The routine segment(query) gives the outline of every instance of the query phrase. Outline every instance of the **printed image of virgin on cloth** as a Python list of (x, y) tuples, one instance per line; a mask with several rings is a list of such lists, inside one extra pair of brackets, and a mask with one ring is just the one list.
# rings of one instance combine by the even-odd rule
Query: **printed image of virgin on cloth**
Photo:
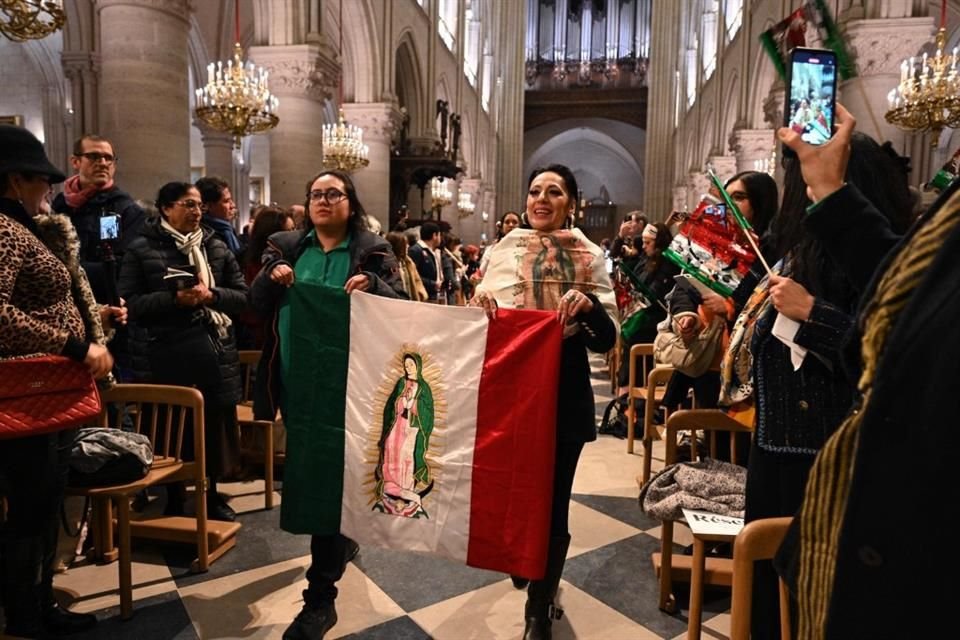
[(429, 517), (422, 504), (422, 499), (433, 489), (433, 480), (426, 458), (430, 437), (434, 427), (435, 410), (433, 393), (423, 374), (423, 360), (421, 355), (416, 353), (403, 353), (403, 376), (396, 383), (384, 407), (381, 438), (378, 443), (379, 459), (375, 472), (376, 484), (376, 501), (373, 508), (384, 513), (407, 518)]

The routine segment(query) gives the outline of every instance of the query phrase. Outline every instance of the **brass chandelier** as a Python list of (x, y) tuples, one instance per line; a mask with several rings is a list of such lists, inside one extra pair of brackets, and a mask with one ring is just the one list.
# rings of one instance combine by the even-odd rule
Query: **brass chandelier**
[(342, 67), (343, 45), (343, 2), (340, 0), (339, 9), (339, 54), (341, 58), (341, 74), (338, 91), (340, 107), (338, 111), (338, 122), (334, 124), (325, 124), (322, 128), (322, 163), (325, 168), (334, 168), (348, 173), (369, 165), (368, 152), (368, 147), (363, 141), (363, 131), (360, 127), (346, 123), (343, 108), (343, 86)]
[(278, 99), (270, 93), (268, 86), (269, 75), (266, 70), (242, 59), (243, 51), (239, 41), (239, 0), (235, 1), (236, 41), (233, 58), (225, 64), (221, 61), (209, 64), (207, 84), (195, 91), (196, 101), (195, 112), (198, 118), (215, 130), (231, 133), (234, 137), (234, 147), (239, 148), (243, 137), (263, 132), (275, 127), (279, 121), (277, 114)]
[(0, 34), (15, 42), (22, 42), (32, 39), (41, 39), (62, 28), (65, 22), (65, 13), (59, 1), (45, 0), (0, 0)]
[(931, 146), (936, 147), (942, 129), (960, 127), (960, 76), (957, 69), (958, 55), (957, 46), (948, 55), (945, 51), (946, 43), (945, 14), (946, 0), (942, 0), (941, 25), (935, 37), (936, 55), (931, 58), (924, 53), (917, 68), (915, 56), (902, 61), (900, 83), (888, 95), (889, 109), (885, 115), (886, 120), (904, 130), (916, 132), (930, 131), (932, 135)]

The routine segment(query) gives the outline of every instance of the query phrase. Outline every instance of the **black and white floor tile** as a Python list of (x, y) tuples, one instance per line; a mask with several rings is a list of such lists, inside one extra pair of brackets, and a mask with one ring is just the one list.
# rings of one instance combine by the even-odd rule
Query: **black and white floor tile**
[[(220, 485), (229, 494), (243, 524), (237, 545), (201, 576), (189, 573), (190, 547), (136, 547), (134, 568), (135, 614), (132, 620), (120, 621), (116, 566), (77, 565), (55, 578), (61, 599), (75, 610), (96, 613), (101, 621), (94, 632), (78, 638), (156, 640), (223, 638), (278, 639), (300, 608), (305, 570), (309, 563), (309, 538), (284, 533), (278, 527), (280, 509), (262, 510), (261, 482)], [(645, 516), (638, 508), (636, 475), (641, 471), (641, 456), (627, 454), (625, 441), (603, 436), (585, 448), (576, 477), (570, 517), (572, 538), (559, 598), (566, 615), (553, 626), (557, 640), (683, 638), (687, 627), (685, 596), (677, 590), (684, 610), (673, 616), (657, 610), (657, 581), (649, 555), (659, 548), (659, 523)], [(519, 638), (522, 634), (525, 593), (515, 590), (506, 575), (472, 569), (436, 558), (364, 548), (345, 574), (337, 603), (339, 622), (327, 637), (366, 640), (453, 640)], [(726, 638), (729, 626), (729, 593), (719, 592), (705, 596), (704, 637)], [(602, 359), (593, 359), (598, 416), (612, 396)], [(677, 548), (690, 543), (684, 527), (677, 527)], [(662, 448), (654, 448), (654, 469), (662, 463)]]

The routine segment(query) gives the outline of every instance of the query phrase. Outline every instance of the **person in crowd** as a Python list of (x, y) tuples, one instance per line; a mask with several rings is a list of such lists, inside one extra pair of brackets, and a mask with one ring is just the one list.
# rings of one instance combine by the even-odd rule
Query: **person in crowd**
[[(570, 541), (568, 518), (573, 479), (584, 443), (596, 440), (594, 401), (587, 350), (603, 354), (616, 343), (616, 306), (610, 281), (605, 271), (602, 251), (578, 230), (566, 228), (575, 210), (578, 187), (573, 173), (564, 165), (551, 165), (533, 170), (529, 180), (525, 214), (530, 230), (525, 248), (499, 243), (493, 248), (488, 270), (479, 284), (472, 304), (483, 307), (494, 322), (497, 306), (556, 310), (564, 329), (557, 406), (557, 440), (550, 537), (548, 544), (548, 558), (545, 576), (529, 583), (525, 611), (525, 640), (538, 640), (551, 638), (551, 616)], [(540, 253), (544, 236), (555, 240), (565, 259), (576, 261), (576, 277), (573, 281), (546, 279), (540, 283), (542, 295), (535, 295), (532, 273), (517, 273), (517, 251)], [(514, 584), (521, 587), (525, 581), (517, 577)], [(517, 289), (523, 290), (518, 302)]]
[[(217, 480), (232, 473), (239, 466), (239, 447), (235, 406), (241, 395), (240, 372), (232, 319), (246, 308), (247, 287), (235, 256), (210, 228), (201, 225), (202, 205), (200, 191), (190, 183), (170, 182), (160, 188), (155, 202), (161, 216), (147, 221), (140, 236), (130, 243), (122, 265), (119, 288), (130, 308), (130, 349), (135, 381), (198, 387), (204, 397), (204, 430), (207, 474), (209, 478), (207, 508), (209, 518), (231, 522), (237, 515), (217, 492)], [(183, 485), (168, 485), (167, 515), (182, 515), (185, 495)]]
[(626, 286), (635, 288), (650, 302), (649, 306), (636, 311), (629, 317), (622, 318), (621, 360), (618, 375), (619, 395), (626, 393), (629, 385), (629, 370), (630, 350), (634, 344), (653, 343), (657, 333), (657, 324), (666, 318), (665, 298), (675, 285), (673, 277), (679, 273), (679, 268), (663, 256), (663, 252), (669, 245), (672, 239), (668, 228), (663, 223), (647, 224), (640, 234), (641, 244), (644, 260), (636, 265), (629, 274), (630, 262), (620, 259), (617, 277), (623, 279)]
[[(779, 198), (777, 185), (773, 178), (765, 172), (747, 171), (735, 175), (725, 183), (725, 189), (755, 232), (762, 252), (768, 261), (775, 261), (776, 250), (769, 227), (777, 212)], [(764, 274), (761, 262), (756, 260), (751, 271), (729, 301), (716, 293), (700, 294), (690, 288), (677, 287), (668, 299), (671, 316), (679, 316), (681, 335), (690, 338), (705, 327), (696, 317), (708, 318), (718, 315), (726, 319), (729, 325), (735, 320), (746, 299)], [(676, 370), (671, 378), (664, 400), (665, 406), (676, 407), (685, 401), (689, 390), (693, 389), (698, 408), (715, 408), (719, 399), (720, 385), (719, 361), (714, 368), (701, 376), (693, 378)], [(728, 440), (722, 438), (717, 441), (721, 448), (727, 446)], [(725, 345), (729, 339), (729, 330), (724, 340)]]
[[(112, 367), (112, 357), (104, 345), (103, 327), (126, 321), (124, 309), (101, 308), (96, 302), (79, 261), (79, 243), (70, 221), (63, 216), (41, 215), (52, 184), (62, 182), (66, 177), (48, 161), (40, 141), (25, 129), (0, 124), (0, 276), (0, 359), (42, 353), (63, 355), (84, 364), (96, 378), (106, 377)], [(57, 433), (0, 440), (0, 486), (6, 501), (6, 517), (0, 529), (0, 605), (4, 609), (5, 635), (24, 638), (56, 636), (87, 630), (97, 623), (92, 614), (75, 614), (61, 607), (54, 596), (52, 584), (67, 466), (66, 455), (76, 430), (70, 429)]]
[(480, 268), (480, 274), (485, 273), (491, 252), (492, 248), (504, 237), (514, 229), (520, 226), (522, 222), (521, 215), (514, 211), (507, 211), (501, 216), (500, 220), (496, 223), (497, 230), (495, 239), (493, 243), (487, 247), (481, 259)]
[(463, 261), (465, 266), (464, 276), (462, 279), (463, 292), (466, 302), (473, 297), (476, 282), (480, 279), (480, 248), (473, 244), (469, 244), (463, 247), (462, 252)]
[(416, 265), (422, 281), (427, 290), (430, 302), (437, 302), (444, 285), (444, 276), (441, 256), (439, 250), (442, 240), (442, 234), (438, 225), (432, 222), (425, 222), (420, 228), (420, 239), (417, 244), (410, 247), (408, 254)]
[(462, 261), (461, 255), (462, 241), (453, 234), (447, 234), (443, 241), (441, 252), (441, 262), (444, 269), (445, 292), (447, 303), (462, 306), (465, 302), (462, 289), (462, 277), (465, 271), (465, 266)]
[[(346, 172), (327, 170), (320, 173), (307, 184), (306, 205), (311, 225), (309, 230), (279, 232), (270, 237), (262, 259), (263, 266), (250, 289), (253, 308), (270, 320), (273, 330), (268, 332), (256, 380), (254, 412), (256, 418), (274, 420), (278, 409), (284, 414), (297, 399), (284, 393), (284, 379), (289, 363), (289, 344), (290, 314), (285, 300), (287, 288), (297, 281), (310, 282), (343, 288), (346, 292), (363, 291), (386, 297), (405, 298), (398, 264), (388, 242), (366, 229), (366, 213), (358, 197), (353, 181)], [(284, 640), (313, 640), (322, 638), (336, 624), (337, 614), (334, 602), (338, 592), (336, 584), (343, 574), (347, 564), (358, 552), (358, 544), (339, 534), (331, 536), (311, 536), (311, 565), (306, 574), (309, 587), (303, 592), (304, 607), (283, 635)], [(288, 458), (284, 472), (297, 473), (291, 467), (299, 458)]]
[(233, 225), (237, 215), (237, 208), (232, 197), (228, 183), (221, 178), (214, 176), (206, 176), (197, 180), (195, 186), (200, 193), (203, 205), (203, 215), (201, 219), (201, 224), (208, 227), (213, 231), (215, 236), (225, 244), (239, 261), (243, 256), (245, 249)]
[[(52, 205), (54, 211), (69, 216), (76, 229), (80, 244), (80, 261), (87, 274), (97, 300), (102, 303), (115, 305), (119, 302), (115, 298), (118, 266), (128, 245), (139, 233), (146, 218), (145, 213), (128, 194), (115, 185), (114, 178), (118, 161), (111, 142), (97, 135), (87, 134), (75, 141), (70, 162), (76, 174), (66, 180), (63, 191), (54, 198)], [(119, 215), (119, 237), (113, 240), (101, 233), (101, 217)]]
[[(242, 262), (244, 279), (249, 288), (261, 268), (261, 260), (270, 236), (280, 231), (289, 231), (295, 229), (293, 217), (288, 211), (275, 206), (261, 206), (253, 223), (250, 238)], [(237, 337), (238, 348), (258, 350), (262, 349), (264, 341), (265, 319), (249, 306), (239, 315), (238, 322), (242, 329), (238, 328)]]
[(643, 212), (638, 210), (627, 214), (621, 224), (617, 234), (611, 244), (609, 255), (615, 261), (625, 262), (630, 269), (636, 269), (637, 264), (646, 258), (637, 239), (648, 224), (647, 218)]
[(307, 220), (305, 207), (301, 204), (293, 204), (288, 208), (294, 220), (295, 229), (306, 229), (309, 225), (309, 221)]
[(428, 295), (415, 265), (408, 254), (408, 241), (402, 232), (392, 231), (386, 235), (386, 239), (390, 244), (398, 261), (401, 278), (404, 290), (410, 300), (423, 302), (428, 300)]
[[(819, 147), (806, 144), (789, 128), (778, 129), (777, 136), (796, 153), (804, 183), (814, 204), (809, 208), (803, 226), (861, 295), (844, 361), (857, 386), (850, 410), (823, 446), (811, 467), (800, 507), (776, 561), (797, 599), (797, 638), (874, 638), (929, 637), (943, 634), (943, 617), (922, 615), (902, 599), (904, 593), (923, 593), (925, 610), (943, 612), (953, 605), (953, 569), (957, 563), (948, 554), (955, 536), (948, 517), (937, 517), (957, 501), (953, 451), (956, 447), (954, 426), (960, 403), (955, 387), (960, 339), (960, 300), (955, 294), (960, 278), (960, 264), (956, 259), (960, 245), (960, 181), (954, 180), (906, 235), (900, 236), (874, 200), (848, 179), (854, 119), (838, 102), (834, 137)], [(922, 521), (922, 543), (917, 543), (918, 515), (932, 515)], [(912, 461), (909, 472), (890, 474)], [(908, 504), (908, 514), (897, 511)]]
[[(810, 202), (798, 162), (786, 157), (782, 208), (770, 226), (775, 255), (782, 256), (769, 276), (761, 280), (737, 320), (723, 367), (722, 405), (751, 401), (756, 410), (755, 430), (748, 460), (745, 520), (792, 515), (798, 510), (812, 461), (849, 408), (856, 386), (843, 372), (842, 341), (855, 323), (855, 311), (862, 288), (852, 281), (826, 251), (822, 242), (804, 230), (804, 219)], [(896, 232), (904, 231), (911, 202), (903, 164), (865, 134), (853, 134), (845, 181), (864, 190)], [(779, 638), (777, 579), (769, 563), (760, 563), (755, 574), (752, 636), (756, 638)], [(774, 335), (774, 325), (787, 319), (796, 324), (783, 330), (793, 343), (807, 352), (798, 365), (790, 347)]]

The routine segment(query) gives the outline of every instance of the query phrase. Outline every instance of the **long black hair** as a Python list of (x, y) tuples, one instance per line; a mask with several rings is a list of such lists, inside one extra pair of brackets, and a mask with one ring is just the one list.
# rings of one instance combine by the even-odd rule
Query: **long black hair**
[[(834, 272), (822, 247), (803, 227), (806, 210), (811, 204), (798, 160), (784, 157), (785, 176), (782, 207), (771, 226), (772, 239), (777, 255), (781, 257), (792, 252), (790, 277), (800, 283), (813, 295), (822, 295), (826, 280), (832, 277)], [(911, 197), (908, 187), (906, 162), (887, 145), (882, 146), (866, 134), (854, 132), (851, 141), (851, 150), (845, 180), (856, 186), (887, 219), (896, 233), (903, 233), (908, 226), (911, 207)]]
[(309, 195), (314, 182), (323, 176), (330, 175), (340, 180), (343, 184), (350, 208), (350, 212), (347, 223), (348, 233), (354, 237), (360, 232), (368, 229), (366, 212), (359, 200), (355, 186), (349, 174), (339, 170), (330, 169), (319, 172), (307, 182), (305, 190), (305, 223), (309, 223), (310, 199)]
[(778, 204), (778, 192), (775, 180), (765, 172), (751, 171), (744, 171), (735, 175), (725, 183), (725, 189), (738, 180), (742, 182), (753, 212), (751, 224), (758, 237), (763, 237), (777, 212)]
[[(528, 190), (533, 181), (539, 175), (546, 172), (553, 172), (560, 176), (563, 182), (568, 196), (574, 204), (573, 216), (575, 220), (579, 207), (579, 192), (577, 182), (573, 173), (567, 166), (560, 164), (551, 164), (544, 167), (535, 167), (529, 176), (527, 186)], [(527, 229), (531, 228), (525, 214), (521, 218), (521, 227)], [(572, 226), (572, 221), (568, 218), (563, 228)]]

